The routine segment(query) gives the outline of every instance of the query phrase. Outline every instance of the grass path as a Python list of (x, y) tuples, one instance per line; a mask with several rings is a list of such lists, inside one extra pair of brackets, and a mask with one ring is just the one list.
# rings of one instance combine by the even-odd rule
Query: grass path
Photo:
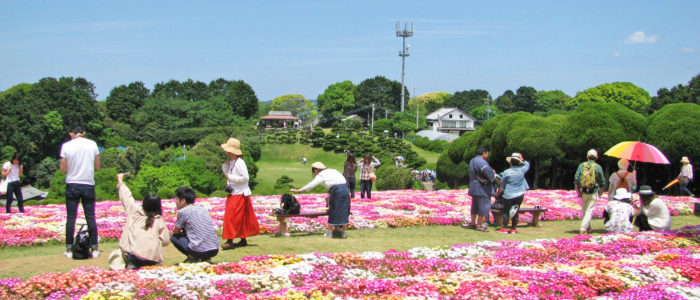
[[(544, 238), (570, 238), (578, 233), (579, 220), (541, 222), (542, 228), (520, 227), (516, 235), (497, 234), (492, 227), (487, 234), (454, 226), (439, 226), (354, 230), (348, 231), (349, 238), (345, 240), (330, 239), (318, 234), (296, 234), (289, 238), (278, 238), (267, 234), (250, 238), (248, 247), (221, 252), (212, 260), (216, 263), (236, 261), (245, 256), (253, 256), (267, 254), (294, 254), (314, 252), (348, 252), (385, 251), (390, 249), (403, 250), (421, 246), (432, 247), (476, 242), (486, 240), (530, 240)], [(93, 266), (107, 269), (109, 253), (117, 247), (117, 241), (101, 243), (102, 255), (97, 259), (78, 261), (64, 258), (62, 254), (65, 246), (55, 243), (41, 246), (27, 247), (8, 247), (0, 251), (0, 278), (19, 277), (23, 279), (46, 272), (67, 272), (73, 268)], [(165, 248), (165, 264), (177, 264), (186, 258), (170, 245)], [(673, 230), (688, 225), (696, 225), (700, 219), (696, 216), (675, 216), (673, 220)], [(603, 233), (602, 219), (596, 219), (592, 222), (594, 236)]]

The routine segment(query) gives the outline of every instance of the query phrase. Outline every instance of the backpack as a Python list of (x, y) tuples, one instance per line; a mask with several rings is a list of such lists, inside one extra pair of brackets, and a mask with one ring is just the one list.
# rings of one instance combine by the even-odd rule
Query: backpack
[(92, 257), (91, 253), (90, 244), (90, 239), (88, 230), (83, 228), (87, 225), (83, 224), (76, 235), (74, 241), (72, 248), (72, 258), (75, 260), (79, 260), (88, 259)]
[(580, 175), (580, 186), (583, 188), (592, 188), (597, 186), (596, 173), (595, 169), (596, 163), (592, 163), (586, 162)]
[(273, 211), (277, 214), (299, 214), (300, 212), (300, 205), (297, 200), (293, 195), (289, 194), (283, 194), (281, 198), (282, 209), (278, 208), (277, 208)]
[(620, 181), (617, 186), (618, 190), (620, 188), (624, 188), (628, 190), (629, 191), (630, 189), (626, 181), (626, 176), (630, 173), (626, 171), (625, 170), (625, 174), (622, 176), (618, 175), (620, 174), (618, 172), (617, 174), (620, 179)]

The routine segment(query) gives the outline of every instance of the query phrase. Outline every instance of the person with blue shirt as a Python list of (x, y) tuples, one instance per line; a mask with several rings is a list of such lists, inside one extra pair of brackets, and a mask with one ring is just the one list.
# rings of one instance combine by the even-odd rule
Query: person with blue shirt
[[(514, 153), (505, 160), (510, 164), (510, 168), (504, 171), (500, 175), (500, 188), (503, 192), (503, 199), (504, 207), (502, 211), (503, 223), (503, 227), (497, 233), (515, 234), (518, 221), (518, 211), (523, 201), (525, 192), (529, 187), (524, 175), (530, 168), (529, 162), (525, 161), (521, 153)], [(509, 218), (512, 224), (510, 229), (506, 229)]]
[(491, 207), (491, 196), (493, 193), (493, 183), (495, 179), (495, 172), (490, 166), (486, 160), (489, 154), (489, 149), (484, 145), (477, 147), (477, 155), (469, 161), (469, 175), (470, 181), (468, 191), (468, 195), (472, 197), (471, 214), (471, 222), (466, 227), (484, 232), (488, 232), (488, 230), (482, 226), (489, 214)]

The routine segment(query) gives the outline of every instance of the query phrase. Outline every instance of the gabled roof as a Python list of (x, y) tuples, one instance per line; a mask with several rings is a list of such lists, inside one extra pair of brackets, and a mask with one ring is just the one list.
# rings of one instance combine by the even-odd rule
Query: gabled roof
[(475, 121), (477, 120), (468, 114), (455, 107), (444, 107), (426, 115), (426, 119), (429, 119), (436, 120), (443, 116), (456, 111), (458, 113), (456, 114), (461, 114)]

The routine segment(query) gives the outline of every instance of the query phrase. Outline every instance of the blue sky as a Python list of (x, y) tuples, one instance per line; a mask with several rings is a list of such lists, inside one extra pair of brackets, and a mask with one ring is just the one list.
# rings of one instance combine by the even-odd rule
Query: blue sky
[(252, 86), (260, 100), (265, 101), (286, 94), (301, 94), (313, 100), (331, 84), (346, 80), (359, 84), (362, 80), (379, 75), (401, 81), (401, 39), (395, 36), (396, 21), (414, 21), (414, 36), (407, 39), (410, 55), (406, 61), (406, 85), (412, 95), (438, 91), (453, 92), (472, 89), (485, 89), (495, 97), (524, 85), (541, 90), (560, 89), (573, 97), (579, 91), (607, 82), (628, 81), (646, 89), (653, 97), (659, 88), (685, 84), (700, 71), (700, 1), (323, 1), (0, 1), (0, 91), (22, 82), (33, 83), (44, 77), (83, 77), (95, 84), (99, 100), (105, 99), (113, 87), (141, 80), (151, 89), (158, 82), (192, 79), (206, 82), (221, 77), (231, 80), (243, 80)]

